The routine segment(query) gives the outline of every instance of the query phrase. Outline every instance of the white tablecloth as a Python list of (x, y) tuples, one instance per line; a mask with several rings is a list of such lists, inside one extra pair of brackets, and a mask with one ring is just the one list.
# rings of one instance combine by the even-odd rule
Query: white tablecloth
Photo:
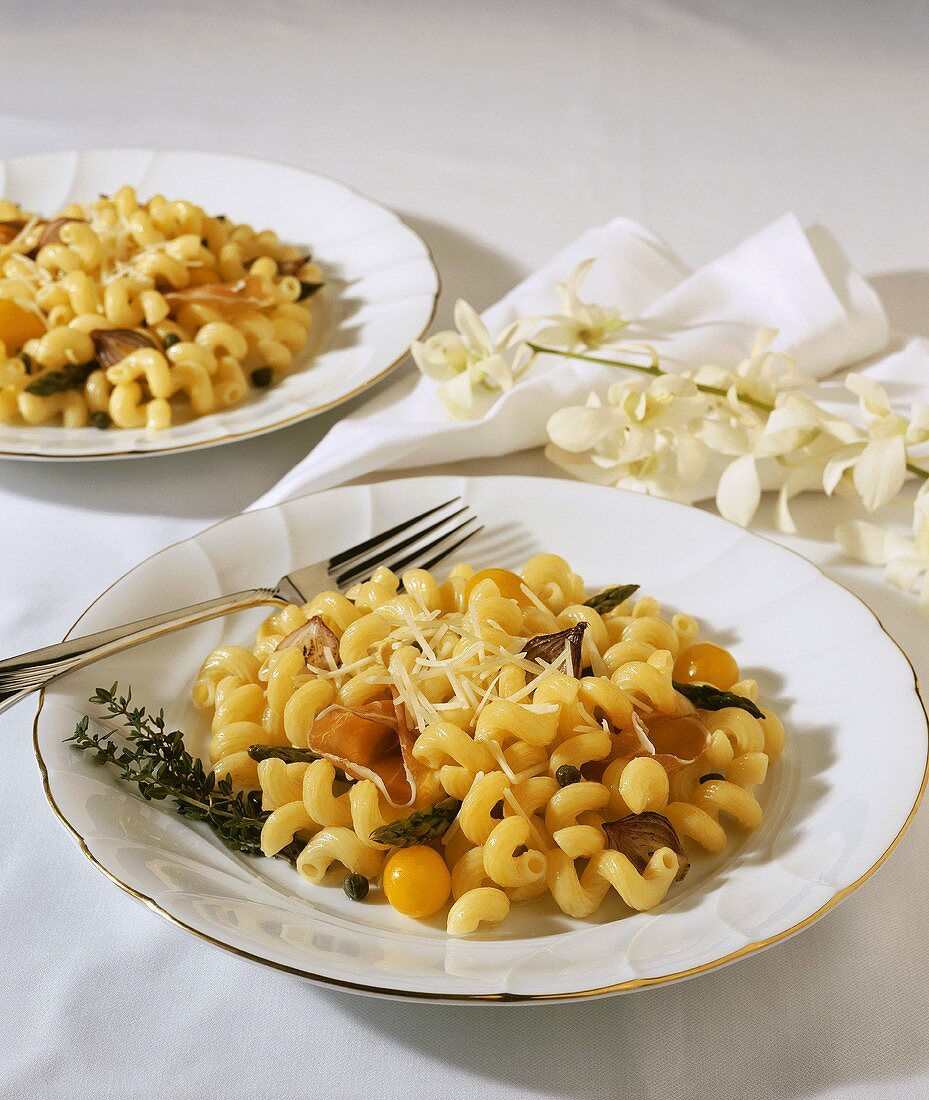
[[(922, 198), (929, 190), (929, 104), (923, 43), (928, 10), (921, 4), (578, 3), (520, 0), (459, 4), (210, 0), (33, 4), (15, 0), (4, 11), (0, 154), (107, 145), (178, 146), (261, 154), (334, 174), (395, 206), (423, 233), (436, 254), (445, 287), (441, 322), (459, 294), (483, 307), (581, 230), (622, 212), (651, 225), (696, 265), (789, 208), (804, 222), (825, 221), (878, 287), (897, 326), (929, 335), (928, 223)], [(482, 1092), (495, 1097), (929, 1097), (929, 964), (927, 958), (929, 815), (921, 814), (888, 866), (823, 922), (775, 950), (695, 981), (599, 1003), (531, 1008), (448, 1008), (374, 1001), (330, 992), (228, 956), (173, 928), (118, 891), (82, 859), (45, 805), (29, 739), (33, 706), (25, 702), (3, 716), (5, 839), (0, 851), (0, 1028), (0, 1095), (14, 1097), (273, 1096), (442, 1097)], [(83, 466), (0, 463), (0, 648), (11, 653), (58, 638), (98, 592), (143, 556), (251, 503), (306, 453), (339, 412), (261, 439), (190, 456)], [(828, 538), (840, 506), (813, 498), (795, 506), (802, 536), (785, 540), (868, 599), (929, 683), (928, 623), (871, 569), (842, 564)], [(457, 466), (466, 473), (554, 473), (540, 455), (526, 454)]]

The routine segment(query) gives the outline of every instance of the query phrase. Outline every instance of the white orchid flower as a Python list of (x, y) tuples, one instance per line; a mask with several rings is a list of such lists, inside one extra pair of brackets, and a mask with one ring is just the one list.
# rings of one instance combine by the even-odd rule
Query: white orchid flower
[(830, 495), (844, 485), (852, 486), (868, 512), (872, 512), (894, 499), (900, 491), (908, 475), (908, 466), (926, 458), (929, 439), (929, 406), (914, 404), (910, 420), (894, 412), (883, 386), (867, 376), (853, 373), (845, 378), (845, 386), (859, 397), (859, 403), (867, 428), (861, 430), (838, 417), (831, 417), (826, 429), (845, 445), (837, 450), (825, 467), (823, 483), (824, 491)]
[(555, 286), (562, 312), (543, 319), (552, 322), (535, 333), (534, 340), (543, 346), (573, 350), (579, 348), (598, 349), (616, 339), (631, 323), (617, 309), (583, 301), (579, 295), (579, 287), (596, 260), (588, 259), (578, 264), (565, 282)]
[(758, 332), (749, 354), (737, 366), (735, 370), (737, 389), (740, 395), (747, 396), (764, 403), (774, 403), (779, 394), (789, 390), (808, 389), (815, 387), (815, 380), (800, 371), (793, 356), (787, 353), (770, 350), (770, 345), (777, 335), (777, 330), (773, 328), (762, 328)]
[(699, 384), (726, 391), (728, 402), (735, 411), (743, 410), (752, 402), (773, 407), (779, 395), (785, 392), (814, 388), (816, 384), (814, 379), (800, 371), (793, 356), (787, 353), (770, 350), (770, 345), (777, 335), (777, 329), (763, 327), (757, 333), (748, 355), (731, 369), (712, 364), (703, 365), (693, 375)]
[(866, 521), (852, 521), (839, 525), (835, 531), (835, 537), (849, 556), (868, 564), (883, 565), (885, 578), (891, 584), (905, 591), (917, 593), (923, 611), (929, 613), (929, 495), (923, 486), (914, 503), (913, 516), (913, 538), (908, 538)]
[(509, 390), (530, 364), (533, 355), (522, 341), (522, 326), (518, 323), (507, 328), (498, 340), (494, 339), (476, 311), (466, 301), (458, 300), (454, 310), (454, 320), (457, 331), (448, 330), (437, 333), (423, 342), (417, 341), (411, 346), (411, 355), (422, 373), (440, 382), (438, 393), (450, 415), (458, 419), (470, 417), (483, 408), (477, 397)]
[(689, 499), (687, 491), (705, 472), (710, 450), (696, 436), (694, 430), (705, 410), (705, 400), (691, 380), (670, 374), (650, 380), (634, 379), (616, 383), (608, 391), (606, 404), (593, 394), (584, 406), (561, 409), (550, 418), (547, 427), (551, 444), (546, 452), (552, 461), (584, 480), (619, 486), (675, 499)]

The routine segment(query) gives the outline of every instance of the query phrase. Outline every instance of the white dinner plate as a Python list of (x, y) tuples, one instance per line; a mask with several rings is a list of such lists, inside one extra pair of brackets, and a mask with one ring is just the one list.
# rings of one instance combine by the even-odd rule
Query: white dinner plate
[(219, 644), (250, 644), (262, 612), (244, 613), (171, 635), (66, 677), (46, 691), (36, 720), (35, 747), (51, 805), (94, 864), (120, 886), (181, 927), (251, 960), (349, 990), (426, 999), (468, 1001), (566, 999), (627, 991), (699, 974), (770, 945), (808, 926), (868, 877), (894, 847), (916, 809), (927, 775), (927, 722), (909, 662), (866, 606), (800, 556), (702, 511), (640, 495), (563, 481), (527, 478), (419, 478), (332, 490), (233, 518), (149, 558), (114, 584), (83, 615), (72, 632), (83, 633), (257, 584), (330, 554), (459, 493), (489, 526), (466, 554), (475, 566), (516, 566), (533, 553), (550, 550), (566, 557), (594, 591), (613, 582), (637, 582), (666, 606), (697, 615), (704, 634), (731, 646), (745, 674), (758, 678), (762, 700), (783, 718), (789, 739), (760, 792), (765, 821), (718, 856), (695, 857), (690, 874), (654, 911), (632, 915), (614, 895), (590, 921), (570, 920), (545, 899), (514, 907), (506, 923), (470, 938), (448, 938), (442, 916), (423, 924), (400, 916), (374, 890), (365, 904), (351, 903), (335, 884), (313, 887), (283, 861), (247, 858), (227, 850), (208, 830), (179, 818), (163, 805), (147, 803), (65, 743), (95, 686), (119, 681), (141, 703), (165, 709), (169, 724), (184, 729), (191, 747), (203, 751), (208, 725), (188, 700), (202, 658)]
[(155, 193), (193, 200), (211, 213), (224, 213), (235, 220), (276, 231), (282, 240), (309, 248), (326, 275), (328, 285), (314, 300), (315, 329), (293, 372), (269, 389), (252, 391), (241, 405), (176, 424), (165, 431), (68, 429), (55, 425), (0, 425), (0, 456), (27, 459), (95, 459), (173, 453), (245, 439), (295, 423), (351, 398), (377, 382), (403, 359), (411, 345), (432, 323), (440, 282), (428, 248), (419, 236), (393, 212), (342, 183), (306, 170), (246, 157), (199, 152), (128, 149), (73, 152), (16, 157), (0, 161), (0, 195), (38, 213), (50, 214), (72, 201), (90, 201), (128, 182), (145, 201)]

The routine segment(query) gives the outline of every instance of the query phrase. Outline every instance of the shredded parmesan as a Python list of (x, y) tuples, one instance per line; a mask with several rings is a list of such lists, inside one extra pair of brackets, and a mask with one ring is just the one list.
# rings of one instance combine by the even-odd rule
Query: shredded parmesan
[(550, 610), (541, 600), (525, 583), (520, 583), (521, 590), (537, 609), (548, 615), (553, 614)]
[(484, 743), (497, 761), (501, 769), (512, 783), (516, 783), (516, 775), (512, 770), (499, 743), (491, 739)]
[(510, 788), (506, 788), (503, 793), (503, 797), (514, 811), (525, 820), (529, 828), (531, 837), (534, 840), (539, 851), (545, 852), (548, 847), (532, 818), (526, 812)]
[(632, 724), (641, 745), (650, 755), (654, 755), (656, 751), (654, 744), (649, 739), (647, 729), (634, 710), (632, 716)]
[(514, 775), (514, 786), (518, 785), (526, 780), (542, 774), (548, 770), (548, 762), (544, 761), (529, 767)]

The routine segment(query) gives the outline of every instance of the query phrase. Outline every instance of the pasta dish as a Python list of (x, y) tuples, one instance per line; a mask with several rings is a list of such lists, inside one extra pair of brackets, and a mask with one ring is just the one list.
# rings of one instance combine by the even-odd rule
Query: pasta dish
[(23, 424), (60, 423), (67, 427), (166, 429), (177, 418), (198, 417), (241, 402), (252, 389), (267, 387), (292, 368), (295, 356), (305, 347), (313, 321), (309, 299), (323, 284), (320, 269), (299, 248), (281, 242), (275, 233), (212, 215), (188, 200), (169, 201), (159, 194), (141, 204), (133, 188), (126, 186), (89, 204), (70, 204), (49, 220), (0, 199), (0, 422)]
[(623, 584), (588, 598), (581, 579), (560, 556), (540, 553), (517, 572), (456, 565), (443, 582), (422, 569), (396, 575), (384, 567), (345, 594), (327, 591), (303, 606), (287, 606), (265, 619), (252, 648), (225, 646), (209, 655), (196, 678), (192, 701), (212, 717), (211, 758), (215, 775), (239, 790), (255, 790), (264, 814), (259, 843), (264, 856), (287, 855), (312, 884), (333, 878), (358, 902), (378, 885), (396, 911), (417, 919), (444, 913), (448, 933), (461, 936), (505, 920), (512, 906), (546, 895), (570, 918), (589, 918), (612, 892), (631, 910), (654, 909), (689, 869), (688, 849), (721, 852), (731, 831), (757, 827), (763, 812), (754, 792), (783, 748), (784, 730), (776, 715), (758, 706), (756, 682), (744, 678), (728, 650), (698, 638), (698, 623), (686, 614), (663, 615), (657, 601)]

